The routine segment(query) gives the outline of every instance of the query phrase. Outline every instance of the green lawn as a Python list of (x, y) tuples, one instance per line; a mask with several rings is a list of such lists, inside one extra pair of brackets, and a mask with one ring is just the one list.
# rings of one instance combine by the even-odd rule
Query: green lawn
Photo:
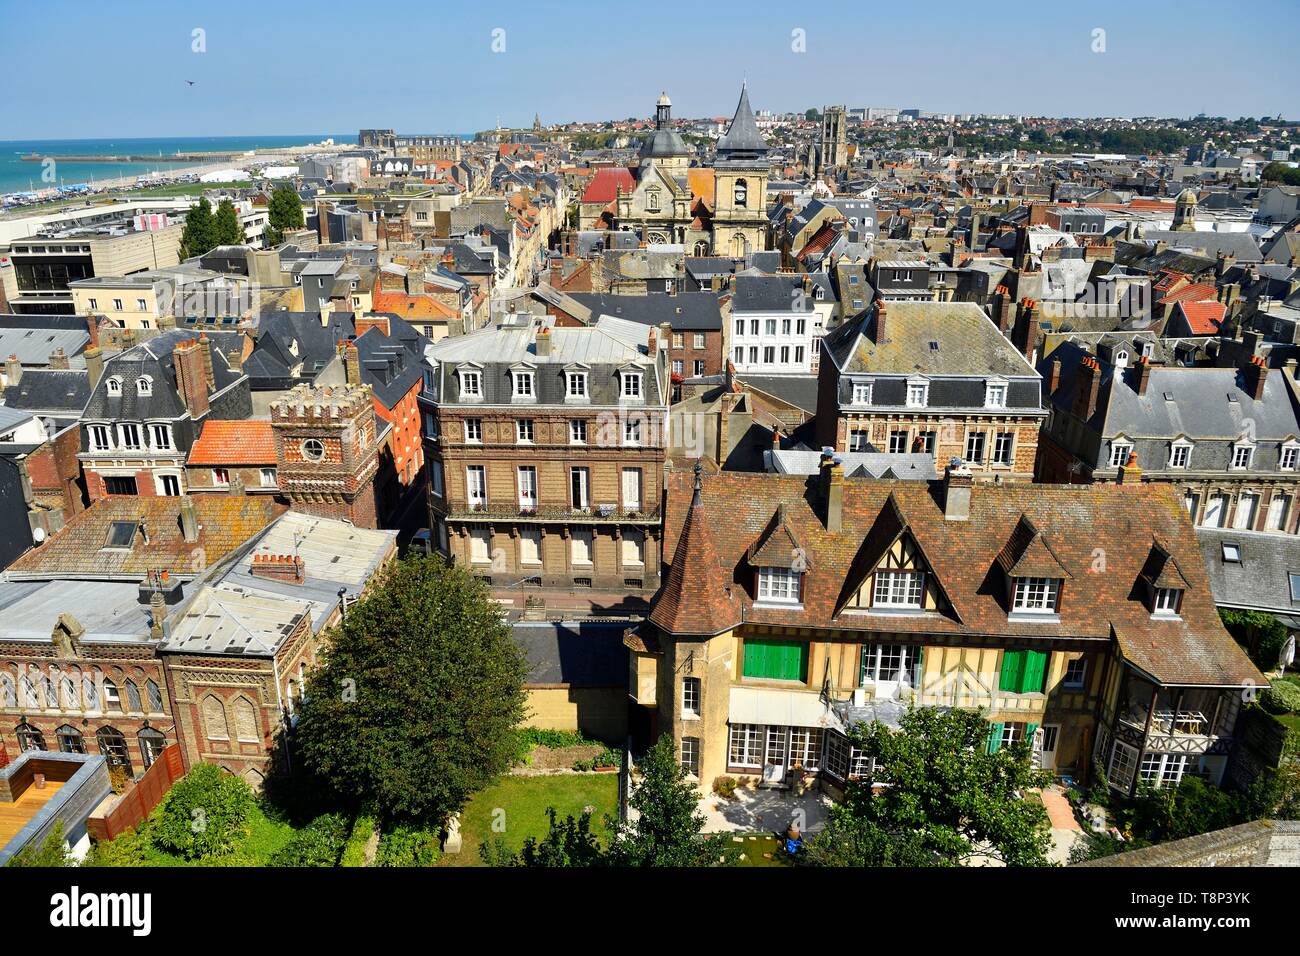
[(741, 844), (733, 844), (739, 847), (744, 856), (738, 863), (738, 867), (779, 867), (791, 865), (782, 845), (774, 836), (768, 835), (742, 837)]
[[(617, 814), (618, 775), (614, 773), (588, 774), (561, 774), (545, 776), (507, 776), (495, 785), (474, 795), (461, 816), (462, 852), (457, 855), (443, 855), (438, 864), (446, 866), (483, 866), (478, 846), (500, 836), (511, 850), (518, 850), (528, 836), (544, 837), (548, 829), (547, 807), (554, 807), (559, 817), (580, 815), (585, 806), (594, 806), (593, 829), (603, 834), (603, 816)], [(495, 831), (492, 824), (499, 819), (505, 828), (502, 832)]]

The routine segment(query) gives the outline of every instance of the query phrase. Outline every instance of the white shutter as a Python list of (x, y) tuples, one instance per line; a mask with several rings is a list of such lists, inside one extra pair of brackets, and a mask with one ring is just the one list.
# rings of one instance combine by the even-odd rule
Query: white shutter
[(577, 564), (588, 565), (592, 563), (592, 532), (588, 530), (574, 530), (571, 537), (572, 563)]
[(640, 510), (642, 502), (642, 473), (640, 469), (627, 468), (622, 471), (623, 496), (624, 508), (628, 510)]
[(623, 531), (622, 546), (622, 562), (625, 566), (630, 565), (644, 565), (644, 536), (643, 532), (633, 529)]
[(523, 528), (520, 533), (520, 564), (541, 564), (540, 541), (540, 531), (535, 528)]

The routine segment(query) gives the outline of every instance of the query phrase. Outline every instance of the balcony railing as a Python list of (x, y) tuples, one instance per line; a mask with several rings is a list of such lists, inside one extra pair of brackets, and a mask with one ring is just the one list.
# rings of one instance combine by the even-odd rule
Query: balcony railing
[(615, 523), (631, 523), (658, 524), (661, 520), (660, 508), (630, 509), (615, 505), (597, 504), (583, 509), (566, 506), (541, 506), (533, 508), (524, 508), (517, 505), (504, 505), (498, 502), (485, 502), (476, 504), (456, 503), (449, 505), (446, 514), (447, 518), (472, 521), (505, 520), (540, 523), (551, 522), (569, 522), (586, 524)]

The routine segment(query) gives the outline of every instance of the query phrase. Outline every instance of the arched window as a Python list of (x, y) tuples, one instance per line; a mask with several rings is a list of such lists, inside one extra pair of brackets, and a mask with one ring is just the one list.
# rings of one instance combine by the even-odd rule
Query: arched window
[(25, 752), (46, 750), (44, 738), (40, 730), (25, 722), (18, 725), (14, 731), (21, 751)]
[(95, 711), (99, 709), (99, 690), (96, 684), (95, 677), (92, 673), (88, 672), (83, 675), (83, 691), (86, 709), (90, 711)]
[(121, 394), (122, 380), (115, 376), (109, 378), (106, 383), (107, 394), (116, 396)]
[(120, 691), (116, 685), (111, 679), (103, 678), (103, 689), (104, 707), (106, 711), (122, 712)]
[(202, 709), (203, 719), (206, 736), (212, 740), (229, 740), (229, 728), (224, 708), (220, 700), (214, 695), (209, 695), (203, 699)]
[(695, 256), (700, 257), (708, 256), (709, 245), (705, 240), (700, 240), (695, 243), (694, 252)]
[(100, 750), (111, 768), (119, 767), (130, 773), (132, 769), (129, 753), (125, 736), (114, 727), (103, 727), (98, 730), (96, 735)]
[(41, 690), (41, 695), (46, 709), (59, 709), (59, 703), (55, 682), (47, 675), (42, 675), (39, 679), (39, 683)]
[(81, 701), (78, 689), (79, 683), (79, 674), (75, 671), (71, 673), (65, 673), (61, 678), (60, 683), (61, 695), (64, 708), (70, 710), (79, 710), (81, 706)]
[(130, 712), (137, 713), (142, 711), (141, 699), (138, 687), (135, 681), (128, 679), (125, 683), (127, 706)]
[(167, 743), (165, 735), (152, 728), (144, 728), (137, 735), (144, 766), (147, 770), (152, 765), (166, 747)]
[(237, 739), (242, 742), (258, 742), (260, 738), (256, 710), (250, 701), (242, 697), (236, 699), (233, 703)]
[(734, 188), (734, 205), (737, 207), (747, 207), (747, 194), (748, 188), (746, 179), (740, 179), (736, 181)]
[(19, 683), (21, 694), (22, 706), (34, 708), (39, 707), (35, 682), (33, 680), (30, 675), (24, 674), (20, 679)]
[(157, 713), (163, 712), (163, 702), (161, 692), (158, 684), (151, 679), (146, 681), (146, 697), (150, 712)]
[(264, 782), (264, 776), (258, 769), (249, 767), (243, 772), (243, 778), (250, 788), (256, 791), (260, 790)]
[(16, 687), (14, 679), (8, 672), (0, 673), (0, 707), (9, 708), (16, 708), (18, 705)]
[(146, 376), (142, 376), (137, 379), (136, 386), (138, 394), (144, 396), (151, 395), (152, 389), (152, 381), (150, 377)]
[(85, 754), (84, 736), (81, 731), (72, 725), (66, 724), (57, 728), (56, 734), (59, 750), (64, 753)]

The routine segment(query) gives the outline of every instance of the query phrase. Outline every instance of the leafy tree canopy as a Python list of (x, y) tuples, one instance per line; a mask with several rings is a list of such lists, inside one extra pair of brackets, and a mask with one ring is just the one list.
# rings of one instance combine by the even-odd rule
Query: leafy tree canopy
[(303, 765), (336, 795), (354, 806), (372, 804), (384, 819), (426, 820), (438, 824), (462, 808), (468, 798), (509, 768), (521, 753), (516, 727), (525, 715), (525, 660), (482, 582), (436, 557), (412, 557), (388, 566), (332, 634), (322, 665), (308, 679), (307, 697), (300, 708), (296, 739)]
[(153, 842), (163, 849), (190, 859), (199, 859), (230, 853), (248, 829), (248, 818), (254, 804), (253, 794), (246, 782), (211, 763), (202, 763), (195, 766), (172, 787), (151, 820)]

